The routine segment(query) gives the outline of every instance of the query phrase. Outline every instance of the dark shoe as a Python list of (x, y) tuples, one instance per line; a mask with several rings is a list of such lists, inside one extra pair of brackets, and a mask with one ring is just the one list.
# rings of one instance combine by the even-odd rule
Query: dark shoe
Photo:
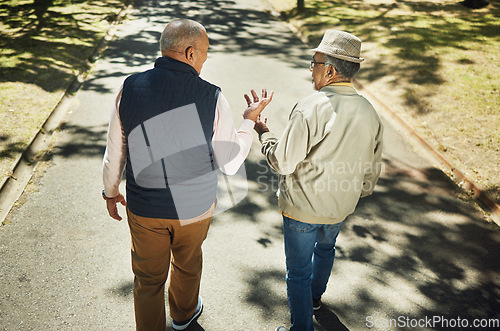
[(275, 331), (289, 331), (289, 329), (283, 326), (280, 326), (276, 328)]
[(191, 318), (185, 321), (181, 322), (176, 322), (174, 319), (172, 322), (172, 328), (175, 330), (185, 330), (190, 324), (192, 322), (198, 318), (201, 314), (203, 309), (203, 305), (201, 297), (198, 297), (198, 304), (195, 312)]
[(315, 299), (313, 297), (313, 310), (316, 311), (320, 309), (322, 305), (321, 298)]

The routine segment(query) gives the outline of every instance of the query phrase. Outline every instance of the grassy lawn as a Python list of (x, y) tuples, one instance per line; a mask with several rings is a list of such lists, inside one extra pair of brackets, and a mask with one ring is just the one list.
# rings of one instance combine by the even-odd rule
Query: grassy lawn
[(302, 13), (294, 12), (295, 0), (266, 0), (307, 38), (312, 46), (317, 45), (326, 29), (338, 29), (350, 32), (361, 38), (363, 42), (362, 56), (366, 58), (361, 67), (358, 77), (366, 86), (410, 124), (450, 161), (470, 178), (488, 191), (500, 203), (500, 11), (498, 3), (491, 1), (489, 6), (478, 10), (472, 10), (464, 7), (456, 0), (399, 1), (387, 0), (342, 1), (338, 0), (305, 0), (306, 10)]
[(0, 179), (8, 173), (13, 161), (26, 146), (56, 104), (75, 74), (88, 70), (89, 66), (87, 61), (97, 43), (103, 36), (123, 5), (123, 0), (54, 0), (53, 6), (45, 10), (42, 20), (37, 17), (32, 0), (9, 0), (0, 2)]

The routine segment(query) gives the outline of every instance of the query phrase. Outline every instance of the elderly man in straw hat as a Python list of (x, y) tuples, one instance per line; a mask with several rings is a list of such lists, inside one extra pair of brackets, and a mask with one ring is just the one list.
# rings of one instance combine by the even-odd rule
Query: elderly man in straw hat
[[(370, 102), (358, 94), (352, 84), (352, 79), (364, 59), (360, 57), (361, 40), (351, 34), (341, 31), (327, 30), (319, 46), (315, 49), (310, 68), (314, 85), (317, 92), (299, 101), (291, 112), (287, 126), (279, 139), (267, 128), (266, 119), (256, 121), (255, 127), (262, 145), (262, 151), (269, 165), (280, 174), (279, 204), (283, 217), (287, 277), (286, 278), (288, 299), (291, 316), (291, 330), (313, 331), (313, 311), (321, 308), (321, 296), (325, 291), (334, 261), (336, 239), (347, 217), (354, 211), (359, 199), (372, 193), (380, 173), (383, 128), (380, 118)], [(281, 326), (276, 331), (288, 330)]]

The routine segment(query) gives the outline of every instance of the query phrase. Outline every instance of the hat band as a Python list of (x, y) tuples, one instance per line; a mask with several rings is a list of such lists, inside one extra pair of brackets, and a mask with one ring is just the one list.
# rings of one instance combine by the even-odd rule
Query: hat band
[(357, 63), (361, 63), (364, 59), (364, 58), (352, 56), (350, 55), (345, 55), (345, 51), (344, 54), (339, 54), (336, 49), (326, 49), (318, 47), (319, 48), (312, 49), (311, 51), (323, 53), (330, 56), (344, 60)]

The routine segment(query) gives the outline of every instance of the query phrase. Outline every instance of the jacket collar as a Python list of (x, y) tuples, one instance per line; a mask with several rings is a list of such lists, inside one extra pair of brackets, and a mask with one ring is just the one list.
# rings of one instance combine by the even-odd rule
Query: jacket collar
[(187, 64), (171, 58), (167, 57), (159, 57), (155, 62), (154, 67), (157, 68), (161, 68), (171, 70), (184, 72), (188, 72), (193, 74), (198, 77), (198, 72), (191, 66)]
[(339, 85), (327, 85), (320, 89), (321, 92), (329, 92), (347, 95), (358, 95), (358, 94), (355, 88), (351, 86)]

